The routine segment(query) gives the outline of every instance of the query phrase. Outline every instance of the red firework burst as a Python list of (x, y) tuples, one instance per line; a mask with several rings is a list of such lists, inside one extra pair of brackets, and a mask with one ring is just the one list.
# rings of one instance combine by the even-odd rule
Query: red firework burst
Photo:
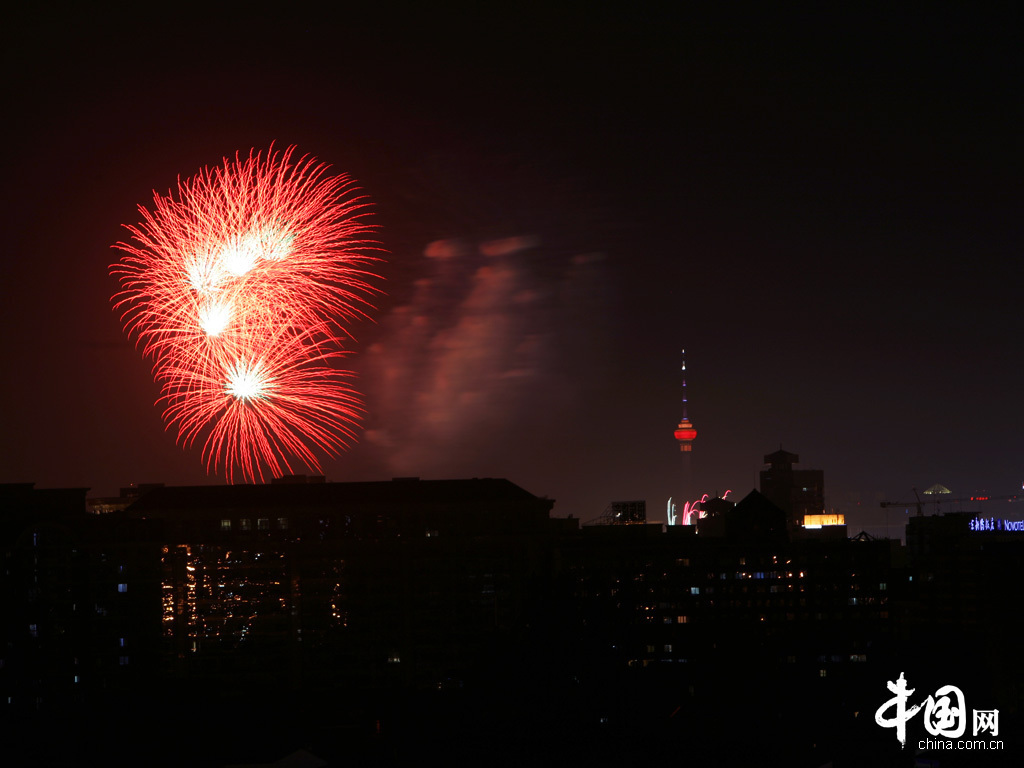
[(369, 308), (371, 251), (377, 250), (364, 220), (368, 205), (346, 176), (328, 176), (326, 167), (307, 155), (293, 161), (293, 147), (284, 152), (251, 153), (178, 183), (178, 196), (154, 194), (153, 210), (139, 206), (143, 221), (128, 228), (133, 241), (114, 245), (127, 254), (110, 268), (122, 287), (113, 300), (129, 335), (153, 362), (154, 377), (162, 388), (165, 421), (178, 429), (178, 441), (187, 446), (203, 439), (202, 455), (209, 471), (223, 471), (230, 483), (238, 470), (247, 481), (291, 471), (295, 459), (318, 473), (317, 448), (334, 455), (352, 439), (361, 413), (359, 397), (349, 384), (349, 374), (334, 367), (343, 350), (344, 324)]

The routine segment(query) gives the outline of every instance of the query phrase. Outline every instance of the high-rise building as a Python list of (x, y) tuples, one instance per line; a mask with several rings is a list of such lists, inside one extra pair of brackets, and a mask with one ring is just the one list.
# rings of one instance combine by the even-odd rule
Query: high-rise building
[(765, 466), (760, 473), (760, 492), (774, 504), (785, 512), (788, 529), (795, 530), (802, 526), (805, 515), (821, 515), (825, 507), (823, 470), (794, 469), (794, 465), (799, 462), (799, 455), (781, 449), (764, 457)]

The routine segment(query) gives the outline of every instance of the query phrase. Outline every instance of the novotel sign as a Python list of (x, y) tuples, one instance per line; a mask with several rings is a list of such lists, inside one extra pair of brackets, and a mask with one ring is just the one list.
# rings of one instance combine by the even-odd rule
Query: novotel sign
[(975, 517), (970, 520), (969, 527), (971, 531), (999, 531), (1024, 532), (1024, 521), (1015, 521), (997, 518), (989, 518)]

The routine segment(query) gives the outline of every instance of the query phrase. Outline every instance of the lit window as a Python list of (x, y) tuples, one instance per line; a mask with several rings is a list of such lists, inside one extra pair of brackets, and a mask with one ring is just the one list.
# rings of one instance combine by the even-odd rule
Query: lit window
[(664, 652), (667, 653), (671, 653), (674, 647), (670, 644), (665, 644), (664, 647)]
[(282, 530), (289, 528), (289, 522), (287, 517), (277, 517), (278, 528)]
[(827, 677), (827, 670), (825, 669), (819, 669), (819, 677), (823, 678)]
[(269, 518), (258, 518), (257, 524), (258, 530), (269, 530), (270, 524)]
[(883, 582), (879, 584), (879, 589), (883, 591), (887, 590), (887, 583)]
[(388, 664), (400, 664), (400, 658), (397, 654), (393, 654), (388, 657)]
[(223, 531), (230, 531), (232, 527), (232, 521), (229, 519), (222, 519), (220, 522), (220, 529)]
[(672, 622), (672, 617), (668, 616), (664, 616), (666, 617), (663, 617), (663, 623), (666, 624), (671, 624)]
[(117, 591), (120, 593), (126, 593), (129, 586), (125, 583), (119, 583), (117, 587)]
[(646, 648), (646, 652), (649, 653), (654, 653), (655, 651), (655, 646), (653, 645), (647, 645)]
[(700, 588), (698, 587), (691, 587), (691, 594), (694, 595), (699, 595), (700, 593)]
[(121, 666), (125, 666), (129, 664), (129, 657), (124, 655), (123, 655), (119, 657), (119, 663)]
[(251, 530), (251, 523), (250, 519), (244, 518), (240, 520), (240, 529), (243, 531), (247, 531)]
[(125, 647), (126, 642), (124, 637), (120, 637), (122, 638), (119, 638), (119, 647)]
[(29, 635), (32, 637), (38, 637), (38, 628), (37, 624), (29, 624)]
[(680, 615), (682, 616), (677, 616), (677, 623), (682, 624), (688, 623), (688, 617), (684, 615)]

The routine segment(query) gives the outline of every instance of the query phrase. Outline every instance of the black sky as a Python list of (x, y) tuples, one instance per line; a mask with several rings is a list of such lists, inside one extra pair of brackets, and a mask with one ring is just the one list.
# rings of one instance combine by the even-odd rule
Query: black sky
[[(208, 483), (197, 449), (183, 452), (163, 429), (148, 365), (125, 339), (108, 301), (116, 286), (106, 270), (139, 204), (235, 151), (292, 144), (356, 178), (375, 203), (380, 239), (389, 253), (377, 322), (356, 328), (355, 367), (369, 408), (366, 439), (324, 470), (331, 480), (500, 475), (557, 501), (556, 512), (594, 518), (612, 499), (647, 498), (650, 516), (661, 516), (667, 496), (754, 487), (762, 456), (782, 445), (825, 473), (828, 501), (863, 527), (885, 525), (877, 503), (941, 481), (959, 495), (1016, 493), (1024, 477), (1019, 253), (1022, 245), (1021, 20), (1018, 13), (936, 5), (921, 10), (855, 7), (709, 13), (602, 5), (582, 11), (527, 7), (339, 5), (329, 13), (281, 6), (268, 16), (249, 6), (197, 15), (155, 6), (127, 15), (22, 11), (4, 25), (3, 345), (2, 480), (85, 486), (105, 494), (131, 482)], [(695, 487), (683, 488), (672, 430), (680, 415), (679, 348), (688, 349), (690, 415), (700, 433), (693, 455)]]

